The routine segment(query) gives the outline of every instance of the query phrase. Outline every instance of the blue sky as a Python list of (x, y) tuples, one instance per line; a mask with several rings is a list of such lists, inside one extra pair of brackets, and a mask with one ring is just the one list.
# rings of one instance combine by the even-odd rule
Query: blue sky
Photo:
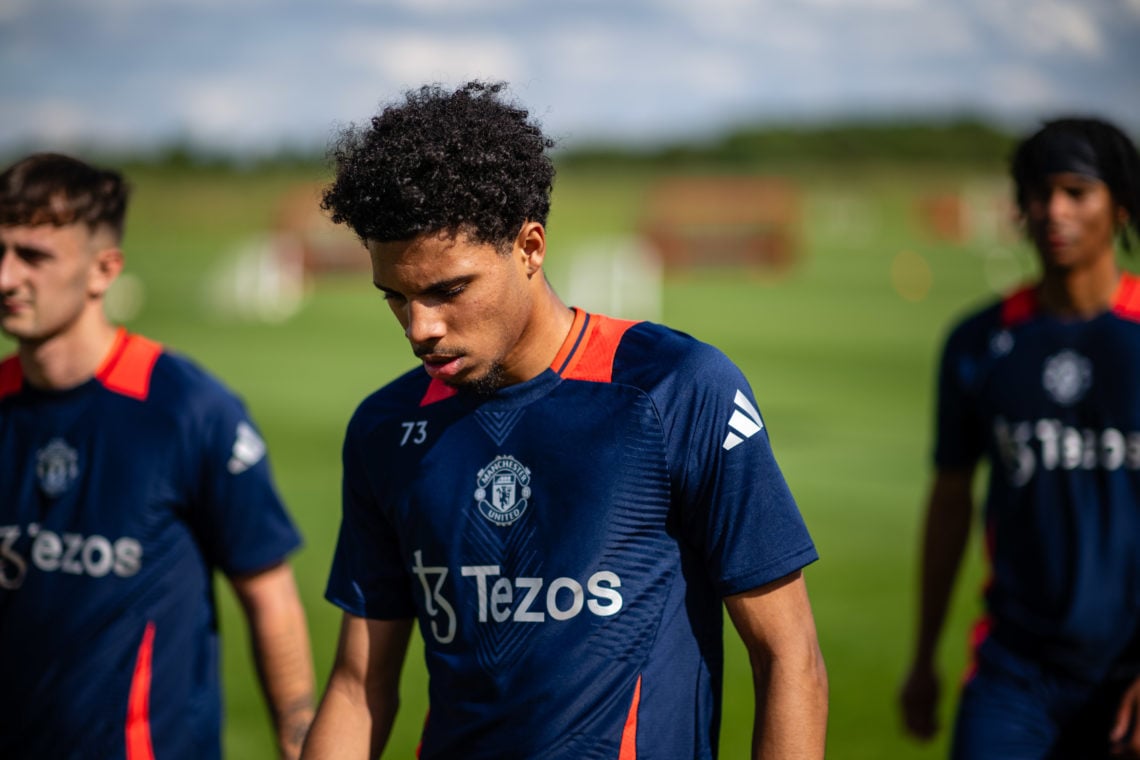
[(1140, 134), (1140, 0), (369, 0), (3, 0), (0, 5), (0, 150), (98, 145), (115, 148), (145, 148), (177, 138), (228, 150), (270, 152), (284, 145), (324, 147), (340, 125), (362, 121), (406, 89), (427, 82), (454, 84), (472, 78), (508, 80), (513, 94), (562, 144), (607, 140), (650, 145), (681, 137), (703, 136), (745, 123), (825, 120), (833, 117), (977, 114), (1018, 129), (1060, 112), (1093, 112), (1116, 121), (1134, 135)]

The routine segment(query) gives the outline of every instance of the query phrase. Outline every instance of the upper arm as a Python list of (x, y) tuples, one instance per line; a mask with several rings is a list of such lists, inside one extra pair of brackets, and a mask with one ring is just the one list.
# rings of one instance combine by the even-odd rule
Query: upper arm
[(798, 570), (775, 581), (754, 589), (726, 597), (724, 601), (731, 620), (754, 661), (758, 658), (764, 660), (783, 655), (799, 654), (813, 658), (818, 656), (818, 642), (814, 620), (802, 572)]

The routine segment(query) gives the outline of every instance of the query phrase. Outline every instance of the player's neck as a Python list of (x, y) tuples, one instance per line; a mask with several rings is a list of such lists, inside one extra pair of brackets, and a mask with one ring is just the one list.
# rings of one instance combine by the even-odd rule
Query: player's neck
[(574, 321), (574, 312), (566, 306), (543, 278), (531, 320), (520, 339), (518, 349), (508, 368), (508, 377), (513, 382), (524, 382), (537, 376), (548, 369), (564, 343)]
[(93, 377), (113, 346), (117, 330), (101, 313), (85, 316), (66, 331), (41, 341), (26, 341), (20, 343), (18, 350), (22, 373), (26, 382), (35, 387), (48, 390), (63, 390), (80, 385)]
[(1115, 257), (1110, 253), (1097, 258), (1086, 266), (1046, 271), (1042, 278), (1039, 288), (1040, 302), (1047, 312), (1063, 317), (1088, 318), (1110, 309), (1120, 281), (1120, 272), (1116, 264)]

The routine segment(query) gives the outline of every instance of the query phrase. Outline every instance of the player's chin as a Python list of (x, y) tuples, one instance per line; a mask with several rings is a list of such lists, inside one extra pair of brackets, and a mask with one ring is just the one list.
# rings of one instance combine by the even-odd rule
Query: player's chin
[(491, 366), (480, 371), (472, 370), (449, 379), (445, 383), (458, 389), (478, 395), (491, 395), (506, 385), (505, 374), (501, 366), (493, 363)]
[(21, 324), (21, 320), (12, 315), (0, 315), (0, 332), (9, 337), (18, 340), (26, 340), (34, 337), (33, 332), (26, 324)]

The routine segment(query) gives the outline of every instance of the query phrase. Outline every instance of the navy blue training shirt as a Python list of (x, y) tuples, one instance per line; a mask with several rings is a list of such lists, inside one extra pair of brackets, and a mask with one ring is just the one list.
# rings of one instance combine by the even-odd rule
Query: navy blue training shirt
[(633, 323), (577, 311), (572, 329), (549, 371), (482, 399), (447, 387), (416, 368), (363, 401), (350, 423), (344, 447), (344, 516), (327, 593), (329, 600), (356, 616), (381, 619), (418, 618), (430, 677), (430, 709), (422, 739), (421, 758), (545, 758), (710, 758), (717, 752), (722, 672), (722, 598), (781, 578), (818, 558), (815, 549), (772, 453), (766, 429), (744, 376), (721, 352), (688, 336), (651, 323)]
[(299, 538), (274, 489), (262, 441), (241, 404), (228, 390), (193, 364), (146, 339), (120, 330), (113, 349), (92, 380), (62, 392), (40, 391), (25, 383), (16, 357), (0, 361), (0, 758), (201, 759), (220, 757), (221, 704), (212, 570), (238, 576), (275, 565), (299, 544)]
[(1024, 288), (962, 321), (952, 332), (945, 346), (940, 373), (935, 462), (941, 468), (969, 467), (985, 456), (992, 465), (985, 510), (986, 542), (992, 569), (986, 592), (988, 634), (1017, 651), (1089, 679), (1140, 672), (1135, 649), (1140, 618), (1140, 279), (1124, 274), (1110, 310), (1087, 320), (1065, 320), (1042, 311), (1034, 288)]

